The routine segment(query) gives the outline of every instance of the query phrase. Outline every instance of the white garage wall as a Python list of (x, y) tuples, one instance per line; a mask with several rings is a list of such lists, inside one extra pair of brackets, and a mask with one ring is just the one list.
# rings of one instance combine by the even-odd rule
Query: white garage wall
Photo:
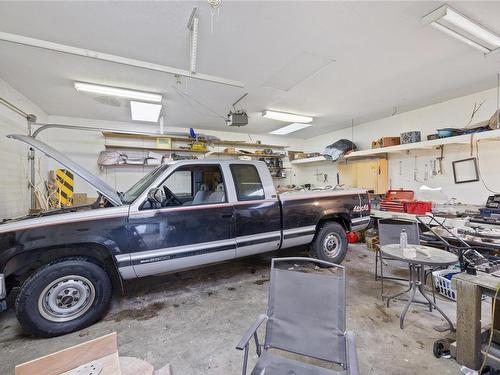
[[(100, 151), (104, 150), (104, 138), (100, 133), (69, 130), (50, 129), (40, 134), (40, 138), (72, 159), (105, 181), (119, 191), (123, 191), (127, 189), (140, 179), (143, 175), (150, 171), (152, 167), (133, 166), (114, 168), (100, 168), (97, 164), (97, 158)], [(133, 123), (123, 123), (55, 116), (50, 116), (49, 122), (83, 126), (112, 128), (123, 131), (135, 131), (158, 132), (159, 127), (155, 125), (144, 125)], [(217, 136), (221, 139), (228, 140), (240, 140), (251, 142), (259, 140), (264, 143), (290, 146), (290, 149), (303, 149), (303, 139), (285, 138), (268, 135), (249, 135), (238, 133), (222, 131), (208, 131), (196, 129), (196, 132)], [(79, 178), (75, 177), (75, 191), (86, 193), (90, 196), (96, 196), (95, 190)], [(288, 178), (275, 180), (277, 185), (283, 185), (294, 183), (294, 176), (290, 173)], [(165, 132), (187, 132), (189, 129), (168, 127)], [(58, 168), (57, 163), (50, 161), (50, 169)], [(146, 156), (138, 150), (137, 157)], [(219, 146), (221, 151), (228, 146)]]
[[(21, 116), (4, 106), (0, 104), (0, 163), (1, 167), (0, 172), (1, 179), (0, 188), (0, 219), (13, 217), (26, 214), (29, 208), (30, 198), (28, 187), (28, 160), (27, 158), (28, 148), (20, 142), (6, 138), (6, 135), (16, 133), (27, 134), (27, 121)], [(26, 112), (35, 114), (42, 122), (46, 119), (46, 114), (38, 107), (32, 103), (25, 97), (15, 90), (4, 81), (0, 79), (0, 97), (10, 102)], [(41, 160), (37, 159), (37, 165), (40, 165), (42, 169), (45, 168), (45, 159)]]
[[(496, 90), (492, 89), (380, 120), (366, 123), (306, 140), (266, 135), (248, 135), (223, 131), (198, 131), (229, 140), (242, 140), (287, 145), (293, 150), (303, 150), (309, 152), (322, 151), (324, 146), (341, 138), (353, 139), (360, 149), (370, 149), (372, 140), (385, 136), (398, 136), (402, 131), (421, 130), (423, 138), (443, 127), (462, 127), (468, 122), (474, 103), (485, 102), (476, 115), (474, 122), (487, 120), (496, 110)], [(500, 169), (496, 167), (496, 160), (500, 155), (498, 150), (499, 142), (483, 142), (479, 145), (480, 167), (484, 181), (455, 185), (450, 162), (469, 157), (471, 153), (468, 146), (445, 146), (444, 175), (424, 180), (425, 164), (439, 155), (439, 150), (412, 151), (408, 154), (390, 154), (389, 159), (390, 184), (392, 188), (408, 188), (416, 190), (423, 184), (432, 187), (443, 187), (443, 200), (453, 198), (466, 203), (483, 204), (491, 190), (500, 191)], [(0, 218), (16, 216), (27, 213), (29, 205), (29, 195), (27, 187), (27, 148), (18, 142), (7, 139), (5, 135), (12, 133), (27, 133), (27, 127), (24, 119), (5, 107), (0, 106), (0, 161), (2, 165), (2, 183), (0, 187)], [(56, 130), (49, 130), (41, 134), (40, 138), (66, 154), (119, 190), (125, 190), (151, 169), (139, 167), (113, 168), (100, 170), (96, 163), (99, 152), (104, 149), (104, 139), (100, 133)], [(28, 112), (35, 113), (41, 121), (78, 125), (107, 127), (122, 130), (139, 130), (154, 132), (158, 130), (157, 126), (52, 116), (47, 116), (43, 111), (0, 79), (0, 96), (12, 102)], [(303, 166), (294, 166), (287, 179), (276, 180), (276, 185), (311, 183), (320, 186), (324, 184), (320, 175), (328, 174), (328, 184), (335, 184), (337, 169), (336, 164), (319, 163)], [(56, 168), (57, 164), (42, 157), (40, 176), (46, 178), (48, 169)], [(76, 177), (76, 190), (95, 197), (95, 191)], [(416, 155), (417, 182), (412, 179)], [(188, 131), (182, 128), (168, 128), (167, 131)], [(474, 146), (473, 155), (477, 155), (477, 150)]]
[[(403, 131), (421, 130), (424, 141), (428, 134), (436, 133), (436, 129), (450, 127), (462, 128), (468, 123), (475, 103), (485, 102), (474, 118), (474, 122), (487, 121), (497, 108), (497, 93), (495, 89), (485, 91), (390, 117), (356, 126), (309, 139), (305, 143), (309, 152), (317, 151), (321, 152), (326, 145), (342, 138), (350, 139), (353, 133), (353, 140), (361, 150), (370, 149), (372, 140), (387, 136), (399, 136)], [(433, 177), (424, 182), (425, 164), (439, 155), (439, 150), (412, 151), (408, 154), (389, 154), (389, 169), (390, 187), (395, 188), (406, 188), (417, 190), (423, 184), (432, 187), (442, 187), (444, 195), (440, 198), (444, 200), (454, 198), (465, 203), (484, 204), (488, 195), (492, 194), (481, 181), (461, 184), (455, 184), (453, 178), (452, 161), (470, 157), (471, 152), (470, 146), (445, 146), (445, 158), (443, 162), (444, 175)], [(489, 189), (500, 192), (500, 169), (497, 164), (500, 157), (500, 141), (488, 141), (479, 144), (480, 169), (485, 183)], [(329, 183), (335, 184), (336, 165), (328, 163), (317, 163), (313, 165), (297, 167), (297, 182), (302, 183), (313, 181), (318, 185), (322, 185), (314, 174), (329, 174)], [(413, 181), (413, 172), (415, 168), (415, 156), (416, 158), (417, 179), (421, 182)], [(472, 154), (476, 155), (478, 151), (474, 148)]]

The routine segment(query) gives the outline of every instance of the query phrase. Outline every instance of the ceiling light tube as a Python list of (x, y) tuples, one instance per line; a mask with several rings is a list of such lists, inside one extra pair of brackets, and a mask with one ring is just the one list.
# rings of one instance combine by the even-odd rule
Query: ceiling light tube
[(452, 30), (447, 27), (442, 25), (438, 23), (432, 23), (431, 26), (449, 35), (454, 37), (459, 40), (483, 52), (484, 53), (489, 53), (491, 50), (477, 43), (472, 40), (467, 38)]
[(114, 87), (80, 82), (74, 82), (74, 86), (77, 91), (82, 92), (86, 92), (110, 96), (120, 97), (133, 99), (145, 101), (150, 102), (161, 103), (162, 99), (162, 95), (158, 94), (151, 93), (133, 90)]
[(451, 8), (447, 5), (443, 5), (437, 9), (422, 18), (423, 25), (430, 25), (470, 45), (486, 53), (488, 53), (496, 49), (500, 48), (500, 37), (486, 28), (457, 11)]
[(161, 104), (157, 104), (147, 103), (142, 102), (130, 101), (131, 115), (133, 121), (156, 122), (158, 122), (159, 117), (161, 112), (162, 106)]
[(307, 116), (288, 113), (266, 110), (262, 113), (263, 118), (264, 117), (280, 121), (298, 123), (309, 123), (313, 121), (313, 117)]
[(455, 10), (448, 7), (446, 14), (443, 18), (444, 20), (473, 35), (483, 41), (487, 42), (487, 43), (500, 48), (500, 37), (496, 35), (479, 24), (471, 20), (465, 16)]
[(312, 126), (312, 124), (300, 123), (293, 123), (286, 126), (270, 132), (269, 134), (278, 135), (284, 135)]

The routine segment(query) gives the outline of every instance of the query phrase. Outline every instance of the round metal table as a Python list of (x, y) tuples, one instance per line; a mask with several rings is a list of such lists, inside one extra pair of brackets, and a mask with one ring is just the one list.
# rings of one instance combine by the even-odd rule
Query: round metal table
[(443, 311), (434, 303), (424, 291), (425, 279), (425, 265), (434, 268), (452, 265), (458, 262), (458, 257), (449, 252), (431, 247), (419, 245), (408, 245), (405, 249), (401, 249), (399, 244), (389, 244), (380, 247), (382, 254), (394, 259), (408, 263), (410, 272), (409, 277), (409, 288), (404, 291), (388, 297), (387, 302), (387, 306), (389, 307), (390, 300), (409, 292), (410, 296), (400, 317), (400, 328), (403, 329), (404, 319), (411, 303), (415, 302), (415, 295), (417, 290), (421, 293), (424, 298), (428, 301), (430, 310), (434, 307), (446, 320), (453, 331), (453, 324)]

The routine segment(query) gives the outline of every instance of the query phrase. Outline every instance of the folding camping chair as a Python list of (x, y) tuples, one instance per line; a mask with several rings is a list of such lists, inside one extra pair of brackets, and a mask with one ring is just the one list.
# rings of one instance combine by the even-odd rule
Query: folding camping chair
[[(258, 361), (250, 375), (286, 375), (291, 374), (310, 375), (359, 374), (357, 358), (353, 333), (346, 331), (346, 288), (344, 267), (316, 259), (293, 257), (272, 260), (268, 307), (267, 315), (260, 315), (256, 322), (246, 332), (236, 348), (244, 351), (243, 369), (241, 374), (246, 375), (250, 339), (254, 336)], [(265, 339), (262, 346), (259, 342), (257, 331), (263, 321), (267, 321)], [(295, 359), (290, 359), (291, 355), (306, 357), (308, 363)], [(322, 267), (304, 267), (304, 265), (318, 265)], [(319, 363), (310, 364), (311, 360)]]

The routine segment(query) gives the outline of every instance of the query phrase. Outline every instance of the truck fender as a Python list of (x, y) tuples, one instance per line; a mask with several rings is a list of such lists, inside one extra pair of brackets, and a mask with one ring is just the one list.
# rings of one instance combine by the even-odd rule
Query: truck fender
[(114, 255), (118, 249), (116, 243), (107, 239), (107, 241), (92, 241), (88, 240), (79, 242), (67, 243), (60, 243), (60, 241), (50, 246), (27, 249), (12, 255), (7, 262), (4, 269), (4, 273), (7, 279), (12, 283), (14, 278), (20, 283), (31, 275), (34, 271), (40, 267), (63, 258), (80, 257), (85, 257), (103, 267), (110, 276), (114, 286), (118, 288), (123, 292), (123, 281)]

